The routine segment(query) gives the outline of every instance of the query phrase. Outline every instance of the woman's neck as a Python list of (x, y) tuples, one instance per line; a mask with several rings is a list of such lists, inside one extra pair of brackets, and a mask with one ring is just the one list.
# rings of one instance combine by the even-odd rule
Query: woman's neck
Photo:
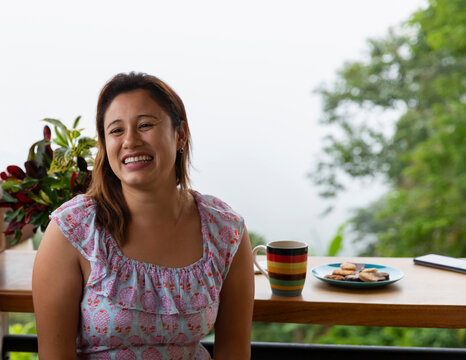
[(123, 192), (131, 217), (131, 221), (137, 223), (148, 220), (153, 222), (155, 218), (165, 222), (178, 222), (189, 194), (187, 191), (182, 190), (177, 187), (174, 187), (168, 190), (164, 189), (156, 191), (142, 191), (132, 188), (123, 188)]

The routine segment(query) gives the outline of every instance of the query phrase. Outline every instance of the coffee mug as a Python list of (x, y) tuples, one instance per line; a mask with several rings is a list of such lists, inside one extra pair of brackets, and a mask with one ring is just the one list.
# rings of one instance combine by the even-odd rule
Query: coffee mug
[[(267, 244), (267, 246), (259, 245), (253, 249), (254, 262), (257, 267), (269, 280), (273, 294), (284, 296), (299, 296), (304, 286), (306, 275), (307, 266), (308, 248), (306, 243), (294, 241), (275, 241)], [(257, 260), (257, 253), (261, 250), (265, 252), (267, 257), (267, 270), (263, 269)]]

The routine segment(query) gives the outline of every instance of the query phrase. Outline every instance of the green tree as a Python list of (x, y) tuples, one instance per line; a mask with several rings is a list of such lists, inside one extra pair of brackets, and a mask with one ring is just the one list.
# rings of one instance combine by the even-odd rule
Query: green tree
[(372, 239), (364, 255), (411, 256), (428, 252), (437, 252), (454, 256), (466, 256), (466, 205), (463, 200), (466, 194), (466, 73), (466, 2), (462, 0), (430, 0), (427, 8), (416, 12), (407, 23), (395, 30), (390, 30), (385, 38), (368, 40), (368, 59), (344, 64), (333, 85), (320, 87), (317, 91), (323, 98), (324, 108), (323, 123), (335, 131), (326, 138), (325, 158), (316, 165), (311, 176), (314, 182), (322, 187), (322, 196), (333, 197), (344, 188), (344, 177), (356, 179), (371, 177), (382, 178), (391, 188), (386, 195), (367, 208), (358, 210), (352, 221), (357, 240)]

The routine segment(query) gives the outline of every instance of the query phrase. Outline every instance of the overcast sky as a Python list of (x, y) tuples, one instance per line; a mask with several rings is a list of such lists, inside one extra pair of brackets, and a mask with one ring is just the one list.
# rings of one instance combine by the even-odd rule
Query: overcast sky
[[(318, 215), (330, 204), (318, 197), (318, 191), (306, 177), (318, 155), (326, 129), (318, 124), (322, 113), (319, 97), (311, 92), (319, 85), (333, 81), (337, 69), (346, 61), (362, 59), (367, 39), (384, 36), (389, 28), (407, 19), (413, 11), (426, 5), (424, 0), (412, 0), (240, 1), (74, 1), (3, 1), (0, 6), (0, 82), (0, 170), (11, 164), (23, 165), (30, 145), (42, 137), (43, 117), (58, 118), (70, 126), (77, 115), (82, 115), (81, 124), (89, 135), (94, 135), (95, 110), (98, 93), (106, 81), (118, 72), (143, 71), (160, 77), (173, 87), (185, 102), (193, 139), (195, 168), (191, 173), (195, 190), (219, 196), (244, 216), (249, 230), (263, 235), (268, 241), (289, 239), (308, 242), (315, 253), (323, 254), (330, 239), (338, 227), (349, 215), (349, 209), (366, 204), (384, 191), (382, 184), (353, 185), (351, 191), (337, 198), (335, 211), (323, 219)], [(344, 253), (351, 254), (351, 247), (347, 246)]]

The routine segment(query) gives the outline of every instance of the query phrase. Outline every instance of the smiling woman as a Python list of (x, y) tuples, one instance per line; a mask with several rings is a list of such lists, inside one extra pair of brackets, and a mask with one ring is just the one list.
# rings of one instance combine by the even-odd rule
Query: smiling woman
[[(128, 219), (128, 210), (122, 194), (124, 188), (128, 189), (118, 176), (121, 170), (125, 169), (118, 156), (130, 156), (132, 151), (134, 156), (144, 146), (139, 146), (142, 139), (137, 134), (147, 134), (151, 135), (160, 133), (159, 129), (152, 129), (162, 122), (166, 137), (184, 136), (180, 141), (184, 145), (174, 148), (182, 150), (176, 153), (174, 164), (174, 170), (171, 174), (174, 184), (184, 190), (188, 189), (190, 182), (188, 172), (190, 163), (191, 141), (184, 104), (177, 94), (166, 84), (157, 78), (130, 73), (117, 75), (102, 89), (97, 108), (97, 130), (99, 141), (99, 150), (96, 157), (93, 175), (94, 180), (89, 191), (89, 195), (96, 199), (99, 210), (96, 216), (99, 222), (107, 227), (120, 243), (124, 242), (127, 223), (124, 219)], [(158, 145), (165, 152), (170, 151), (166, 139), (162, 137), (164, 143)], [(121, 146), (125, 149), (113, 149), (118, 146), (118, 139), (125, 141)], [(145, 172), (132, 171), (134, 178)]]
[(186, 121), (181, 122), (175, 129), (169, 116), (157, 102), (153, 100), (149, 93), (145, 90), (136, 90), (131, 92), (118, 95), (112, 102), (108, 109), (104, 118), (104, 122), (106, 141), (105, 146), (110, 165), (115, 174), (121, 181), (123, 193), (133, 187), (146, 188), (155, 190), (162, 187), (172, 185), (176, 186), (175, 166), (177, 154), (187, 156), (179, 151), (185, 146), (189, 132)]
[(189, 189), (188, 169), (190, 152), (190, 133), (182, 101), (170, 87), (154, 76), (131, 73), (117, 75), (106, 84), (100, 95), (97, 112), (98, 152), (94, 166), (91, 188), (87, 194), (75, 197), (54, 212), (37, 254), (33, 277), (33, 291), (38, 333), (40, 357), (51, 359), (83, 358), (90, 359), (210, 359), (210, 355), (200, 343), (200, 339), (206, 335), (215, 324), (216, 333), (214, 351), (215, 359), (248, 359), (250, 355), (250, 335), (254, 287), (251, 246), (243, 218), (218, 198)]

